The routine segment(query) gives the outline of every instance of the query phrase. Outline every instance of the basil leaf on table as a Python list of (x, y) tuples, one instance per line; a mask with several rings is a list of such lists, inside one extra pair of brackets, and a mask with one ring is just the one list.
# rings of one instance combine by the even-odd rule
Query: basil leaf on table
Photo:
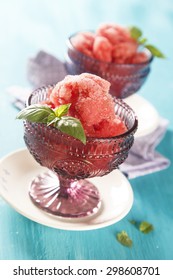
[(132, 247), (133, 243), (129, 236), (128, 236), (127, 232), (123, 230), (124, 231), (122, 231), (118, 233), (117, 233), (116, 237), (118, 241), (118, 242), (127, 247)]
[(153, 231), (154, 228), (153, 225), (145, 221), (141, 222), (139, 225), (139, 229), (141, 232), (146, 234), (152, 231)]

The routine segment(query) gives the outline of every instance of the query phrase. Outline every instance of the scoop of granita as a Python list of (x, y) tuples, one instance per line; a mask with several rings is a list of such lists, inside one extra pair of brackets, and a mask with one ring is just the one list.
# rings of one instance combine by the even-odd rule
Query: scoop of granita
[(114, 47), (112, 52), (113, 62), (120, 63), (126, 63), (127, 60), (136, 54), (138, 45), (137, 44), (136, 42), (122, 42), (118, 44), (119, 45)]
[(102, 36), (103, 36), (109, 40), (111, 44), (115, 45), (116, 44), (122, 42), (124, 42), (132, 40), (130, 33), (128, 29), (120, 26), (116, 24), (112, 23), (104, 23), (99, 26), (100, 27), (96, 30), (96, 34)]
[(68, 114), (73, 117), (80, 119), (85, 131), (87, 136), (96, 137), (112, 137), (124, 133), (127, 129), (125, 125), (115, 113), (114, 106), (115, 108), (115, 103), (113, 98), (109, 93), (110, 83), (107, 81), (95, 75), (87, 73), (82, 74), (73, 76), (71, 75), (66, 76), (64, 80), (56, 84), (54, 88), (49, 94), (49, 98), (47, 102), (48, 105), (51, 104), (55, 107), (59, 106), (63, 104), (71, 104)]
[(111, 62), (112, 60), (112, 50), (113, 48), (111, 44), (108, 39), (102, 36), (97, 36), (94, 41), (93, 48), (93, 54), (96, 59), (107, 62)]
[(91, 32), (83, 32), (79, 33), (71, 39), (72, 41), (73, 46), (79, 51), (80, 51), (85, 54), (92, 57), (93, 55), (92, 50), (95, 37), (95, 34)]

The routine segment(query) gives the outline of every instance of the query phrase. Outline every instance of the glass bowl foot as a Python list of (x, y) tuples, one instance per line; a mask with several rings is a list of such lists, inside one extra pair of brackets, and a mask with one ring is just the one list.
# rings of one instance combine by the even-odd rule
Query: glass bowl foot
[(100, 208), (101, 204), (100, 197), (99, 193), (97, 189), (93, 184), (86, 180), (73, 180), (64, 178), (61, 176), (57, 176), (51, 172), (46, 172), (37, 176), (31, 183), (29, 193), (31, 199), (36, 206), (45, 211), (51, 214), (62, 217), (72, 218), (76, 218), (88, 216), (97, 213)]

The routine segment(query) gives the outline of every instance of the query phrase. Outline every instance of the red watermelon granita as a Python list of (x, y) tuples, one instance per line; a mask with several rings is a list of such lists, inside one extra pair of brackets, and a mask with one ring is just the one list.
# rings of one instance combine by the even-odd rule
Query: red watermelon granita
[[(116, 24), (104, 24), (100, 25), (98, 29), (94, 32), (80, 32), (71, 38), (71, 42), (74, 47), (79, 51), (89, 56), (104, 62), (112, 62), (120, 64), (126, 64), (136, 63), (145, 63), (148, 59), (148, 54), (138, 48), (139, 44), (137, 40), (131, 36), (131, 32), (128, 28), (120, 26)], [(135, 61), (134, 59), (135, 56)]]
[(110, 84), (109, 82), (95, 75), (87, 73), (82, 73), (84, 74), (74, 76), (70, 75), (66, 76), (64, 80), (60, 82), (49, 92), (49, 96), (46, 103), (54, 108), (61, 105), (70, 103), (71, 105), (68, 112), (68, 115), (80, 119), (86, 134), (86, 136), (93, 137), (110, 137), (118, 135), (125, 133), (127, 129), (125, 125), (121, 119), (115, 114), (115, 102), (110, 94), (109, 95)]
[(149, 44), (147, 38), (142, 36), (142, 31), (136, 27), (126, 27), (111, 23), (103, 23), (94, 31), (83, 31), (77, 32), (68, 38), (67, 44), (66, 67), (68, 74), (77, 75), (83, 73), (92, 73), (110, 82), (110, 94), (115, 97), (120, 98), (125, 98), (137, 92), (142, 86), (146, 80), (150, 72), (150, 67), (154, 57), (164, 58), (164, 55), (155, 47)]

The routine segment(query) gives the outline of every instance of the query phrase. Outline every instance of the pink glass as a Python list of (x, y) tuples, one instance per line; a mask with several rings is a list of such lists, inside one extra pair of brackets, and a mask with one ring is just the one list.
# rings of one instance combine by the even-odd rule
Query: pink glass
[(115, 97), (120, 98), (125, 98), (137, 92), (141, 87), (145, 81), (150, 71), (150, 67), (153, 57), (149, 50), (145, 49), (144, 50), (148, 57), (148, 61), (143, 63), (133, 64), (120, 64), (104, 62), (98, 60), (94, 58), (90, 57), (74, 48), (71, 42), (71, 38), (77, 34), (75, 34), (68, 38), (67, 44), (66, 67), (68, 73), (73, 75), (80, 74), (86, 72), (94, 74), (99, 76), (107, 80), (111, 83), (110, 93)]
[[(137, 120), (134, 113), (131, 108), (122, 101), (117, 99), (115, 107), (116, 114), (124, 121), (128, 129), (127, 133), (111, 138), (87, 138), (86, 145), (72, 137), (62, 133), (54, 127), (39, 123), (24, 122), (25, 131), (24, 136), (25, 142), (30, 152), (37, 162), (43, 166), (48, 168), (47, 172), (40, 174), (32, 181), (29, 192), (31, 198), (34, 204), (43, 210), (55, 215), (63, 217), (75, 218), (87, 216), (96, 213), (100, 209), (101, 203), (100, 197), (98, 189), (85, 178), (97, 176), (102, 176), (117, 168), (127, 157), (134, 140), (134, 134), (137, 128)], [(48, 90), (54, 86), (49, 86), (35, 90), (29, 97), (27, 105), (39, 103), (47, 98)]]

